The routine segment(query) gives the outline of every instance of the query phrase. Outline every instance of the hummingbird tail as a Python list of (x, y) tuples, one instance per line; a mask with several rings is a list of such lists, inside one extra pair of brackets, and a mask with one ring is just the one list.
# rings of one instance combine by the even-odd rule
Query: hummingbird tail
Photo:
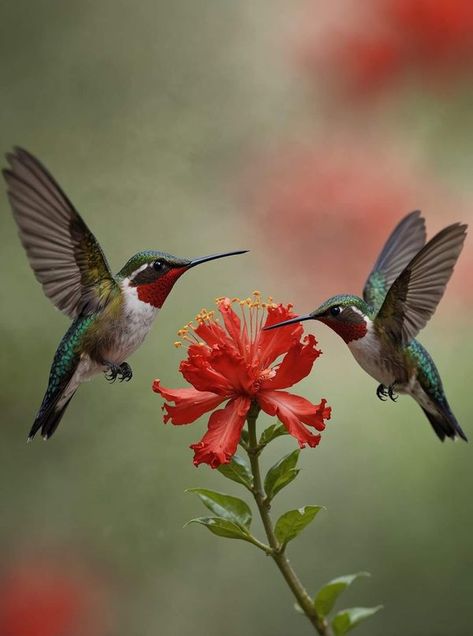
[(75, 392), (59, 407), (54, 403), (48, 410), (40, 411), (32, 427), (28, 437), (28, 441), (31, 441), (39, 430), (41, 429), (41, 434), (44, 440), (49, 439), (55, 432)]
[(446, 437), (454, 439), (458, 436), (467, 442), (468, 440), (464, 432), (458, 423), (455, 417), (448, 406), (433, 414), (422, 407), (422, 409), (432, 426), (436, 434), (442, 442)]

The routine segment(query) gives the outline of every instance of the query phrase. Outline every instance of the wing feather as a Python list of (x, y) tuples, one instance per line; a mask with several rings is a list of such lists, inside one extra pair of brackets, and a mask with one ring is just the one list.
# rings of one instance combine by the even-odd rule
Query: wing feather
[(104, 305), (112, 293), (118, 293), (118, 287), (111, 273), (104, 255), (97, 241), (64, 192), (42, 164), (27, 151), (18, 148), (7, 156), (11, 168), (3, 171), (8, 187), (8, 195), (21, 240), (32, 268), (45, 293), (57, 307), (72, 318), (84, 313), (95, 311)]
[(380, 308), (389, 289), (394, 281), (411, 260), (423, 247), (426, 239), (425, 222), (421, 215), (420, 211), (416, 210), (402, 219), (389, 236), (366, 282), (363, 292), (364, 301), (376, 311)]
[(393, 283), (376, 318), (377, 323), (387, 332), (390, 337), (400, 342), (405, 346), (414, 339), (420, 330), (424, 327), (435, 311), (438, 304), (444, 293), (447, 284), (453, 272), (454, 267), (463, 247), (467, 226), (460, 223), (456, 223), (445, 228), (432, 238), (412, 260)]

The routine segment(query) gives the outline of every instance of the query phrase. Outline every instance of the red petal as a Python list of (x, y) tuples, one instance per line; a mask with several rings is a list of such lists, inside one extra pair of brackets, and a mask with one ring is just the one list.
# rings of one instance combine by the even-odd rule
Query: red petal
[(170, 420), (175, 425), (190, 424), (207, 412), (212, 410), (222, 403), (226, 398), (211, 392), (201, 392), (193, 388), (171, 389), (161, 387), (159, 379), (153, 382), (153, 390), (161, 395), (164, 399), (175, 403), (175, 407), (165, 403), (163, 408), (167, 411), (164, 417), (165, 424)]
[(330, 416), (330, 409), (325, 406), (326, 402), (324, 399), (319, 405), (314, 405), (304, 398), (284, 391), (264, 391), (258, 395), (258, 401), (262, 409), (270, 415), (277, 416), (287, 429), (289, 433), (297, 439), (301, 448), (307, 444), (314, 448), (320, 441), (320, 434), (314, 435), (303, 425), (306, 424), (312, 426), (321, 432), (325, 427), (324, 416), (327, 420)]
[(225, 408), (214, 412), (209, 419), (208, 430), (203, 437), (201, 441), (190, 446), (194, 451), (194, 465), (197, 466), (202, 463), (206, 463), (215, 469), (222, 464), (230, 462), (233, 455), (235, 454), (247, 413), (251, 404), (251, 400), (246, 397), (238, 397), (229, 401)]
[[(294, 344), (300, 341), (304, 329), (300, 323), (295, 323), (275, 330), (267, 331), (261, 331), (258, 340), (258, 347), (263, 368), (267, 367), (281, 355), (287, 353)], [(287, 320), (296, 316), (291, 310), (291, 305), (285, 306), (280, 304), (276, 307), (269, 307), (265, 327)]]
[(275, 376), (269, 380), (265, 380), (262, 384), (262, 388), (272, 390), (286, 388), (292, 386), (307, 376), (312, 369), (314, 362), (321, 352), (315, 348), (317, 341), (313, 335), (309, 335), (304, 339), (304, 343), (298, 342), (292, 346), (276, 370)]
[(194, 330), (197, 335), (208, 345), (211, 347), (218, 344), (225, 344), (229, 340), (226, 332), (219, 324), (212, 320), (200, 323)]
[(218, 303), (218, 308), (222, 316), (226, 328), (230, 337), (235, 344), (238, 350), (241, 351), (246, 344), (246, 335), (242, 333), (241, 322), (239, 316), (233, 311), (232, 304), (229, 298), (225, 298)]
[(250, 369), (247, 363), (233, 348), (225, 347), (219, 347), (214, 349), (211, 362), (213, 369), (224, 377), (230, 384), (233, 388), (233, 392), (240, 393), (247, 393), (251, 392), (253, 383), (257, 376), (254, 370), (250, 374)]
[[(200, 391), (209, 391), (224, 396), (228, 397), (234, 393), (235, 389), (229, 380), (221, 373), (213, 367), (214, 350), (209, 351), (201, 351), (201, 354), (193, 353), (190, 347), (188, 358), (180, 363), (179, 369), (186, 381), (191, 384)], [(197, 351), (205, 349), (205, 347), (196, 347), (193, 348)]]

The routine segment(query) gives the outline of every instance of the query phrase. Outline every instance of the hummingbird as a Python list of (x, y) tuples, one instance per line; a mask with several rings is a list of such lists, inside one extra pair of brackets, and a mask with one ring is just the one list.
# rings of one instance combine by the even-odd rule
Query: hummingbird
[(132, 256), (117, 274), (113, 276), (101, 247), (74, 206), (50, 173), (32, 154), (21, 148), (15, 148), (14, 152), (7, 154), (9, 168), (2, 171), (8, 187), (8, 196), (21, 240), (31, 266), (46, 295), (56, 307), (70, 317), (73, 322), (59, 344), (52, 363), (46, 392), (29, 434), (29, 442), (40, 429), (44, 440), (52, 436), (73, 396), (82, 382), (102, 372), (109, 381), (130, 381), (133, 372), (126, 360), (143, 342), (154, 320), (177, 280), (191, 268), (209, 261), (247, 252), (243, 250), (215, 254), (193, 259), (177, 257), (161, 251), (142, 251)]
[(327, 325), (345, 341), (358, 364), (379, 383), (375, 394), (383, 401), (389, 398), (395, 401), (398, 393), (411, 395), (421, 407), (440, 440), (459, 437), (467, 442), (467, 437), (458, 423), (448, 403), (439, 373), (430, 355), (415, 337), (433, 315), (444, 292), (464, 243), (467, 226), (456, 222), (443, 229), (426, 243), (425, 223), (419, 211), (414, 211), (402, 219), (389, 236), (365, 284), (362, 298), (346, 294), (331, 297), (310, 313), (267, 327), (271, 329), (302, 321), (317, 320)]

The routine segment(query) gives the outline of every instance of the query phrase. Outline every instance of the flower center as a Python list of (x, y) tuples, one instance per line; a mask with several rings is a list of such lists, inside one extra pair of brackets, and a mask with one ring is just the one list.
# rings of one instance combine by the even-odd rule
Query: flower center
[[(220, 297), (215, 301), (224, 321), (226, 330), (226, 337), (231, 339), (233, 346), (237, 348), (240, 354), (246, 361), (254, 363), (257, 352), (256, 348), (259, 336), (267, 316), (268, 308), (276, 309), (278, 305), (273, 302), (273, 298), (269, 296), (265, 302), (261, 297), (261, 292), (255, 290), (251, 296), (245, 299)], [(209, 331), (215, 334), (215, 344), (218, 344), (218, 336), (222, 336), (223, 329), (220, 323), (220, 319), (215, 315), (215, 311), (203, 308), (195, 317), (194, 321), (190, 322), (176, 333), (180, 339), (174, 342), (175, 347), (198, 345), (203, 346), (212, 346), (209, 341)], [(230, 316), (229, 310), (234, 304), (240, 308), (240, 317), (232, 311)], [(261, 374), (271, 373), (271, 369), (264, 369)], [(292, 309), (292, 304), (287, 307)]]

